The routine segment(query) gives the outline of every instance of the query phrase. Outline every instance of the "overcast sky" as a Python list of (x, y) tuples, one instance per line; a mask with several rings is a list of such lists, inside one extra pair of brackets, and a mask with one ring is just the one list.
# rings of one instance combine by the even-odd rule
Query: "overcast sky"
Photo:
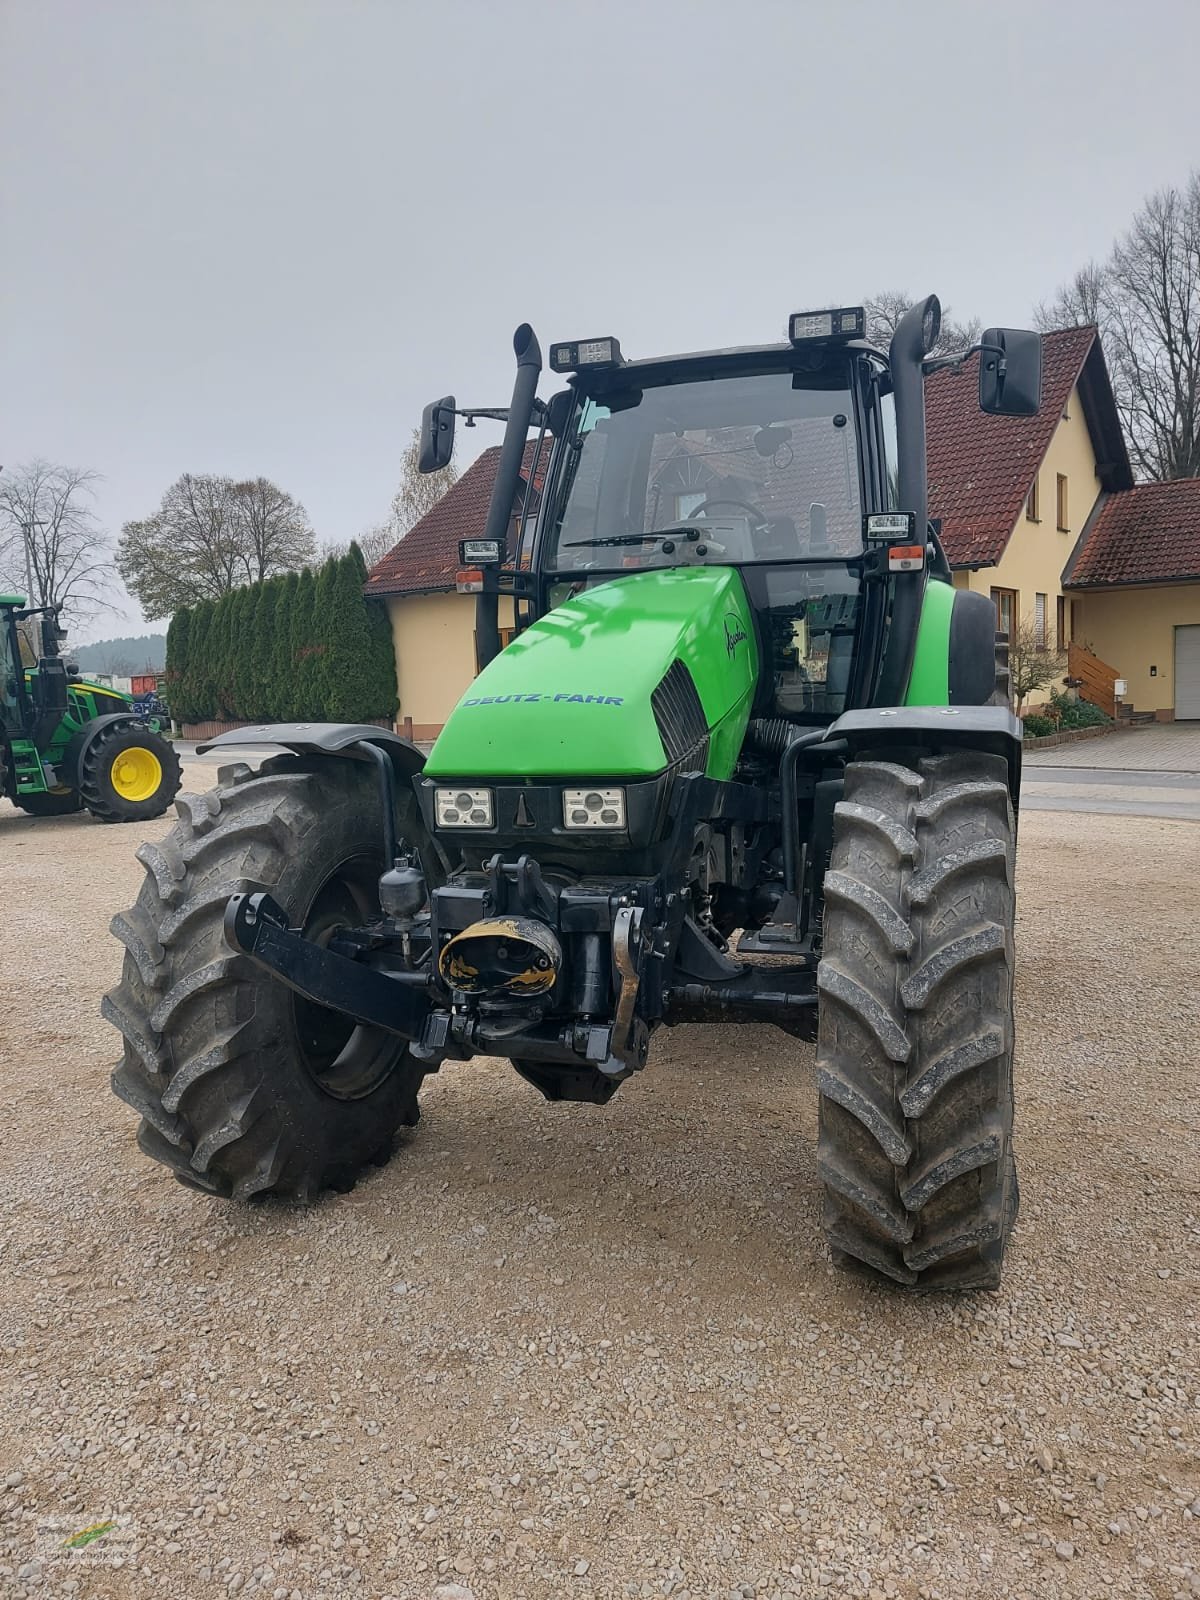
[[(512, 381), (511, 331), (524, 318), (549, 340), (615, 332), (631, 356), (778, 338), (789, 310), (857, 300), (885, 286), (939, 294), (955, 313), (1015, 326), (1079, 264), (1104, 251), (1148, 190), (1182, 181), (1200, 158), (1200, 5), (1194, 0), (835, 0), (560, 0), (557, 5), (471, 0), (0, 0), (0, 288), (0, 461), (8, 467), (38, 455), (103, 473), (98, 509), (109, 532), (151, 511), (182, 471), (269, 476), (304, 503), (322, 540), (346, 539), (386, 514), (401, 451), (426, 399), (448, 391), (477, 404), (505, 404)], [(460, 436), (463, 462), (500, 435), (484, 423)], [(105, 636), (142, 622), (133, 603), (91, 631)]]

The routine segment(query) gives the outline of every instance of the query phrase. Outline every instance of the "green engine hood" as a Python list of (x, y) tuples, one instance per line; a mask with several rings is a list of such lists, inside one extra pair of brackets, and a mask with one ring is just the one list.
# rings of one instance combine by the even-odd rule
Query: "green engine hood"
[(484, 669), (457, 703), (424, 768), (428, 776), (483, 777), (645, 776), (659, 772), (669, 763), (650, 698), (677, 659), (691, 672), (710, 735), (708, 775), (723, 778), (731, 774), (743, 739), (758, 676), (758, 654), (748, 601), (739, 574), (729, 567), (694, 567), (640, 572), (585, 590), (530, 626)]

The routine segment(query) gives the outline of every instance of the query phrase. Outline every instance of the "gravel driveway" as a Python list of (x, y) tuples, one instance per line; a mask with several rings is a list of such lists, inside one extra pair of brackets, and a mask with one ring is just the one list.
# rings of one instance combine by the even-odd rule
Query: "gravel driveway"
[(698, 1028), (659, 1036), (649, 1069), (606, 1108), (549, 1106), (507, 1069), (485, 1061), (445, 1069), (424, 1091), (424, 1121), (384, 1170), (315, 1208), (221, 1205), (179, 1186), (135, 1149), (133, 1116), (106, 1088), (117, 1037), (96, 1013), (121, 954), (105, 925), (136, 894), (135, 831), (73, 818), (31, 822), (0, 802), (0, 1094), (0, 1595), (434, 1599), (678, 1596), (1200, 1596), (1200, 1103), (1195, 1062), (1200, 1031), (1200, 825), (1030, 812), (1021, 836), (1018, 1125), (1024, 1203), (1002, 1293), (911, 1301), (833, 1273), (819, 1239), (811, 1049), (769, 1029)]

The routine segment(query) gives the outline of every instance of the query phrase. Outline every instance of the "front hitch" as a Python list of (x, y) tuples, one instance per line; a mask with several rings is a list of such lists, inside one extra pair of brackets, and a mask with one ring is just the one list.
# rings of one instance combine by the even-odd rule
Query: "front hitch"
[(223, 927), (225, 942), (292, 990), (319, 1005), (348, 1016), (363, 1025), (378, 1027), (412, 1041), (420, 1038), (432, 1006), (424, 974), (394, 975), (376, 970), (303, 938), (301, 931), (290, 927), (286, 913), (268, 893), (231, 896), (224, 915)]

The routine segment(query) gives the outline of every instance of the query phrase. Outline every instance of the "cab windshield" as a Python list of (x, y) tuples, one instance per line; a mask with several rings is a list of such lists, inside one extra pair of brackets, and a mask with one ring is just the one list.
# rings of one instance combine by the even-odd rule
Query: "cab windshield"
[(731, 564), (844, 559), (861, 551), (861, 502), (853, 398), (841, 367), (831, 388), (829, 374), (770, 373), (667, 384), (584, 399), (563, 467), (549, 539), (547, 569), (561, 573), (605, 572), (696, 563)]

